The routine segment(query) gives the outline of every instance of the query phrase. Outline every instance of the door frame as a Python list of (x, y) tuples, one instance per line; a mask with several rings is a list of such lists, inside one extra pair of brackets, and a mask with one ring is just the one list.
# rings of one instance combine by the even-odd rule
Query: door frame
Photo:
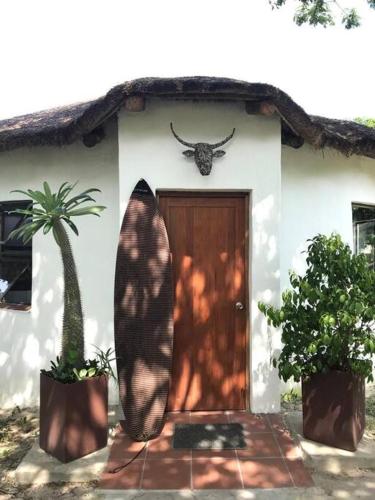
[(161, 188), (154, 190), (158, 204), (160, 195), (168, 197), (200, 197), (204, 198), (221, 197), (236, 197), (244, 199), (245, 221), (245, 281), (246, 321), (245, 334), (246, 356), (245, 391), (245, 402), (246, 410), (251, 410), (250, 406), (251, 396), (250, 394), (251, 388), (250, 367), (251, 363), (251, 289), (250, 280), (251, 274), (250, 264), (252, 256), (250, 241), (251, 224), (250, 211), (252, 204), (252, 190), (230, 190), (226, 189), (222, 190), (218, 189), (207, 190), (197, 189), (165, 189)]

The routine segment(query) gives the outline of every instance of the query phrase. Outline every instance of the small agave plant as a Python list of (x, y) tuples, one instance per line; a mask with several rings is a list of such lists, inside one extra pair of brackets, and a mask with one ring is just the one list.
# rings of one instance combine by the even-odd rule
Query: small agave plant
[[(87, 365), (84, 356), (84, 330), (80, 291), (75, 262), (66, 228), (67, 226), (78, 236), (78, 230), (72, 219), (79, 216), (92, 215), (98, 216), (106, 207), (92, 204), (96, 202), (90, 194), (101, 190), (93, 188), (87, 190), (77, 195), (70, 197), (75, 186), (66, 182), (62, 184), (57, 192), (53, 193), (48, 183), (44, 182), (43, 187), (44, 191), (35, 191), (30, 189), (26, 191), (16, 190), (12, 192), (20, 193), (31, 200), (30, 207), (26, 209), (18, 209), (13, 212), (24, 216), (23, 223), (10, 234), (10, 238), (21, 238), (25, 244), (41, 229), (45, 235), (51, 231), (60, 250), (63, 265), (64, 285), (64, 306), (61, 356), (57, 360), (61, 377), (57, 377), (63, 379), (68, 368), (75, 371), (85, 369)], [(57, 374), (52, 363), (51, 377)]]

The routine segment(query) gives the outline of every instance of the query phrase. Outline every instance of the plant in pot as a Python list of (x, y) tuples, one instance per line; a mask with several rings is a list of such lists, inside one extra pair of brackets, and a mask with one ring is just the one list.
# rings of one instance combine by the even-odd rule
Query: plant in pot
[(64, 304), (61, 354), (48, 370), (41, 370), (40, 381), (40, 447), (64, 463), (83, 456), (107, 445), (108, 407), (108, 376), (113, 374), (110, 363), (113, 351), (102, 352), (98, 348), (95, 358), (86, 360), (84, 350), (84, 329), (81, 297), (76, 267), (66, 227), (67, 226), (78, 236), (78, 230), (72, 219), (77, 216), (98, 215), (105, 207), (91, 204), (95, 202), (91, 194), (100, 190), (93, 188), (71, 197), (75, 185), (63, 183), (57, 192), (53, 194), (48, 183), (44, 182), (43, 191), (21, 190), (15, 191), (31, 199), (29, 209), (14, 211), (24, 216), (22, 224), (11, 233), (10, 238), (20, 238), (26, 243), (41, 229), (45, 235), (51, 232), (60, 250), (63, 266), (64, 288)]
[(375, 352), (375, 272), (369, 267), (364, 255), (353, 255), (349, 246), (343, 243), (339, 235), (333, 234), (329, 236), (319, 235), (308, 241), (306, 264), (308, 269), (303, 277), (291, 271), (290, 276), (291, 288), (282, 294), (282, 304), (279, 309), (259, 302), (259, 308), (267, 317), (269, 324), (282, 329), (282, 348), (279, 357), (273, 360), (274, 366), (278, 368), (279, 376), (285, 381), (293, 377), (296, 382), (302, 381), (303, 419), (303, 432), (307, 438), (329, 445), (348, 450), (354, 451), (363, 435), (365, 424), (365, 380), (372, 381), (372, 357)]

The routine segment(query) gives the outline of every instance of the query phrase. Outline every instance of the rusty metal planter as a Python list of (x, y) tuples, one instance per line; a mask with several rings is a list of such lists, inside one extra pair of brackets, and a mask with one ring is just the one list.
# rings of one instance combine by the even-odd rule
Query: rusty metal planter
[(363, 435), (365, 424), (365, 383), (364, 378), (350, 373), (333, 370), (325, 374), (320, 373), (302, 381), (303, 419), (303, 433), (306, 438), (331, 446), (351, 451), (355, 451)]
[(42, 449), (62, 462), (66, 463), (84, 456), (102, 448), (107, 445), (108, 420), (108, 377), (104, 375), (76, 382), (72, 384), (63, 384), (41, 373), (40, 378), (40, 435), (39, 442)]

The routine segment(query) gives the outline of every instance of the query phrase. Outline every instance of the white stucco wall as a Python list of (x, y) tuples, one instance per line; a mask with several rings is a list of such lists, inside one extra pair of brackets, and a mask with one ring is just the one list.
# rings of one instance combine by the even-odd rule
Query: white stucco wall
[[(86, 335), (86, 355), (92, 352), (92, 343), (102, 348), (113, 346), (113, 284), (119, 220), (118, 197), (118, 156), (116, 123), (112, 122), (107, 128), (107, 138), (94, 148), (88, 149), (80, 143), (61, 148), (49, 147), (28, 149), (24, 148), (0, 154), (0, 200), (20, 199), (20, 195), (8, 193), (13, 189), (39, 189), (46, 179), (55, 190), (63, 181), (78, 182), (77, 191), (93, 187), (99, 187), (103, 192), (97, 195), (97, 201), (107, 207), (101, 218), (85, 217), (76, 219), (80, 234), (78, 238), (71, 232), (71, 240), (78, 270), (84, 307)], [(39, 395), (39, 369), (49, 367), (49, 361), (59, 354), (62, 316), (62, 268), (58, 250), (51, 234), (47, 236), (40, 234), (33, 239), (33, 274), (32, 307), (30, 312), (15, 311), (0, 309), (0, 408), (15, 405), (29, 405), (37, 403)], [(118, 395), (112, 386), (111, 401), (115, 401)]]
[(334, 231), (339, 233), (353, 248), (352, 216), (352, 202), (375, 204), (375, 160), (363, 157), (355, 156), (348, 158), (332, 150), (316, 151), (307, 145), (297, 150), (287, 147), (282, 147), (282, 194), (281, 227), (281, 290), (289, 286), (288, 270), (293, 269), (299, 273), (303, 273), (305, 266), (305, 255), (300, 253), (306, 248), (306, 240), (319, 233), (328, 234)]
[[(352, 213), (352, 202), (375, 204), (375, 160), (363, 157), (355, 156), (348, 158), (333, 150), (315, 151), (309, 145), (297, 150), (287, 147), (282, 147), (282, 199), (280, 240), (281, 244), (281, 291), (289, 287), (288, 273), (291, 268), (300, 274), (304, 272), (306, 255), (301, 253), (306, 247), (306, 240), (320, 233), (327, 235), (334, 231), (340, 234), (347, 243), (353, 248)], [(281, 392), (300, 386), (290, 381), (286, 384), (281, 383)]]
[[(250, 303), (248, 307), (251, 327), (250, 378), (250, 401), (252, 412), (273, 412), (279, 409), (279, 381), (270, 364), (270, 356), (279, 346), (278, 334), (267, 329), (266, 323), (256, 307), (259, 300), (276, 303), (279, 299), (279, 243), (281, 147), (280, 142), (280, 125), (277, 119), (246, 115), (243, 103), (204, 103), (160, 101), (148, 99), (145, 112), (135, 113), (121, 112), (119, 118), (119, 176), (121, 209), (125, 210), (130, 195), (137, 181), (143, 176), (154, 191), (158, 189), (215, 190), (251, 190), (250, 267)], [(185, 149), (173, 138), (169, 126), (171, 120), (180, 135), (186, 140), (215, 142), (227, 135), (236, 127), (236, 135), (224, 148), (227, 153), (223, 158), (215, 160), (211, 176), (202, 177), (193, 161), (185, 158), (181, 153)]]
[[(319, 233), (338, 232), (352, 245), (352, 202), (375, 204), (375, 160), (358, 157), (346, 158), (333, 151), (317, 152), (306, 146), (298, 150), (280, 146), (280, 127), (278, 119), (246, 115), (243, 103), (174, 102), (154, 99), (147, 101), (146, 110), (139, 113), (119, 112), (118, 131), (114, 121), (107, 126), (107, 138), (91, 150), (79, 143), (63, 148), (24, 148), (0, 155), (0, 201), (21, 198), (9, 191), (18, 188), (39, 188), (45, 179), (56, 189), (63, 181), (79, 182), (78, 188), (99, 187), (98, 203), (108, 206), (100, 219), (87, 217), (77, 220), (80, 236), (71, 235), (82, 290), (88, 355), (94, 343), (105, 349), (113, 345), (113, 285), (118, 232), (124, 210), (136, 182), (143, 176), (153, 189), (218, 190), (245, 190), (250, 192), (249, 304), (250, 328), (250, 405), (253, 412), (273, 412), (278, 410), (280, 385), (275, 370), (271, 369), (270, 358), (280, 347), (279, 333), (268, 328), (257, 307), (258, 300), (278, 304), (281, 290), (288, 286), (288, 268), (303, 272), (305, 258), (301, 254), (307, 238)], [(0, 309), (0, 406), (29, 405), (38, 402), (40, 368), (46, 368), (59, 351), (62, 313), (62, 272), (59, 253), (52, 236), (37, 235), (33, 242), (33, 283), (31, 312), (25, 312)], [(180, 136), (192, 141), (218, 141), (236, 127), (236, 135), (224, 148), (227, 153), (223, 158), (215, 160), (211, 176), (202, 177), (193, 161), (181, 155), (184, 148), (172, 136), (169, 127), (171, 120)], [(117, 389), (111, 385), (110, 402), (117, 402)]]
[[(117, 129), (114, 121), (107, 126), (107, 138), (91, 150), (78, 143), (68, 147), (22, 149), (0, 154), (0, 201), (21, 198), (9, 191), (18, 188), (39, 188), (45, 179), (56, 189), (63, 181), (79, 182), (78, 188), (98, 187), (103, 191), (96, 199), (108, 207), (100, 219), (87, 217), (77, 220), (80, 236), (71, 235), (82, 290), (88, 355), (92, 350), (92, 343), (104, 348), (113, 347), (113, 285), (118, 232), (124, 210), (136, 182), (143, 176), (153, 189), (218, 190), (245, 190), (250, 192), (249, 304), (250, 328), (250, 405), (253, 412), (273, 412), (278, 410), (280, 385), (275, 370), (271, 369), (270, 358), (280, 347), (279, 333), (268, 328), (257, 307), (258, 300), (278, 304), (281, 290), (288, 286), (288, 268), (303, 272), (305, 259), (301, 252), (305, 247), (306, 239), (318, 233), (338, 232), (352, 245), (352, 202), (375, 204), (375, 160), (358, 157), (346, 158), (333, 151), (317, 152), (306, 146), (298, 150), (280, 146), (280, 127), (278, 119), (246, 115), (243, 103), (201, 103), (152, 100), (147, 101), (146, 111), (138, 113), (120, 112)], [(33, 242), (33, 283), (31, 312), (25, 312), (0, 309), (0, 407), (37, 404), (39, 393), (39, 369), (46, 368), (59, 351), (62, 313), (62, 271), (59, 254), (52, 236), (37, 235)], [(202, 177), (193, 161), (181, 155), (184, 148), (172, 136), (169, 127), (171, 120), (180, 136), (192, 141), (218, 141), (236, 127), (234, 139), (224, 147), (227, 153), (223, 158), (215, 160), (211, 176)], [(118, 402), (117, 389), (111, 384), (110, 402)]]

